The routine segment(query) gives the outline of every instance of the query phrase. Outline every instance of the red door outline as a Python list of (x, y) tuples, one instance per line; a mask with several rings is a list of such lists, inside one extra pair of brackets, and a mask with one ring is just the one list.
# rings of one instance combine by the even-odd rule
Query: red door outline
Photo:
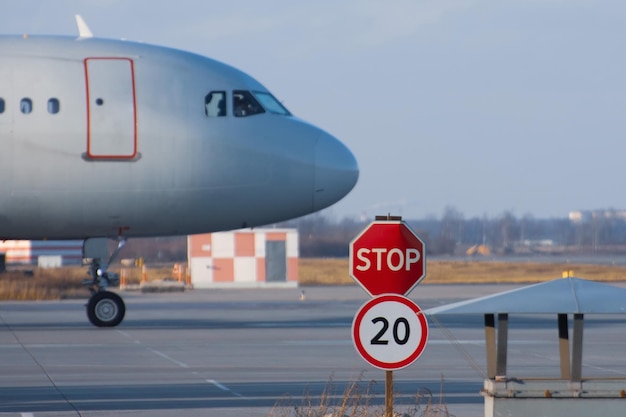
[[(88, 57), (84, 61), (86, 88), (87, 132), (86, 154), (89, 159), (99, 160), (104, 159), (127, 160), (136, 158), (138, 152), (137, 141), (137, 116), (134, 62), (131, 58), (109, 57)], [(104, 71), (107, 65), (114, 73)], [(114, 101), (114, 96), (118, 92), (118, 102)]]

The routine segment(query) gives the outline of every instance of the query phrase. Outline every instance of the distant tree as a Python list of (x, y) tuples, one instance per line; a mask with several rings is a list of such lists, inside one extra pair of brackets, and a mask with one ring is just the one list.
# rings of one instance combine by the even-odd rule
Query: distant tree
[(347, 257), (349, 254), (349, 242), (365, 227), (366, 223), (347, 218), (337, 221), (319, 212), (289, 221), (276, 224), (275, 227), (288, 227), (298, 229), (300, 250), (301, 257)]
[(443, 240), (449, 241), (457, 243), (461, 243), (461, 239), (464, 222), (464, 218), (462, 213), (452, 206), (446, 206), (442, 217), (441, 236)]
[(531, 226), (533, 222), (533, 218), (532, 214), (528, 213), (527, 213), (522, 216), (522, 217), (520, 221), (520, 233), (519, 240), (522, 244), (525, 240), (529, 239), (529, 229)]
[(513, 252), (512, 243), (515, 239), (516, 220), (513, 214), (509, 211), (505, 211), (501, 216), (498, 221), (500, 232), (500, 245), (506, 253)]

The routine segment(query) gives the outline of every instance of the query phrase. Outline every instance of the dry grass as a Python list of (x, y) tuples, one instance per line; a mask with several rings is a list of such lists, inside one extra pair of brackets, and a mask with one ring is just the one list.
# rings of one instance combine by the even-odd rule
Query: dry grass
[[(8, 272), (0, 275), (0, 300), (13, 300), (17, 301), (30, 300), (43, 300), (77, 298), (87, 298), (90, 294), (88, 289), (82, 285), (83, 279), (87, 279), (87, 267), (63, 267), (61, 268), (47, 269), (35, 268), (31, 270)], [(173, 272), (171, 266), (161, 268), (147, 268), (147, 281), (151, 281), (171, 277)], [(141, 268), (128, 268), (128, 284), (137, 284), (142, 280)], [(119, 268), (112, 268), (113, 272), (120, 273)]]
[(348, 259), (324, 258), (301, 258), (299, 261), (299, 268), (298, 272), (300, 285), (338, 285), (353, 284), (354, 282), (349, 276), (348, 263)]
[(572, 276), (597, 281), (626, 281), (626, 267), (611, 265), (591, 265), (585, 264), (575, 265), (564, 263), (535, 263), (525, 262), (515, 263), (491, 261), (485, 262), (471, 262), (433, 261), (427, 263), (427, 275), (423, 283), (514, 283), (542, 282), (562, 277), (563, 272), (569, 272)]
[[(604, 281), (626, 281), (626, 266), (602, 265), (575, 265), (560, 263), (533, 263), (525, 262), (513, 263), (490, 261), (447, 261), (436, 260), (427, 262), (427, 276), (421, 284), (489, 283), (525, 283), (546, 281), (561, 277), (563, 271), (573, 270), (574, 276), (591, 280)], [(0, 275), (0, 300), (38, 300), (76, 298), (85, 298), (89, 296), (89, 292), (82, 284), (83, 279), (87, 278), (87, 267), (64, 267), (53, 269), (42, 269), (36, 268), (28, 274), (21, 272), (11, 272)], [(299, 285), (355, 285), (349, 275), (349, 259), (310, 259), (302, 258), (299, 263)], [(146, 272), (146, 281), (150, 281), (175, 278), (172, 272), (172, 265), (159, 267), (147, 267)], [(139, 284), (142, 279), (141, 268), (127, 268), (126, 285)], [(120, 273), (120, 267), (112, 268), (113, 272)]]
[[(591, 280), (604, 281), (626, 281), (626, 266), (604, 265), (575, 265), (563, 263), (547, 263), (480, 261), (451, 261), (435, 260), (427, 262), (427, 274), (422, 284), (485, 283), (516, 283), (539, 282), (550, 280), (561, 277), (564, 271), (573, 271), (574, 276)], [(348, 259), (301, 259), (299, 265), (299, 281), (301, 285), (345, 285), (355, 283), (349, 275), (349, 264)]]
[[(385, 417), (385, 405), (374, 405), (375, 396), (372, 391), (376, 381), (362, 382), (362, 374), (357, 380), (350, 382), (343, 393), (337, 393), (335, 384), (331, 377), (319, 398), (315, 398), (305, 392), (303, 399), (297, 404), (293, 404), (291, 400), (285, 399), (279, 402), (270, 413), (268, 417)], [(415, 395), (415, 403), (404, 406), (394, 406), (394, 416), (401, 417), (455, 417), (448, 410), (446, 405), (441, 399), (437, 404), (433, 400), (433, 394), (427, 389), (421, 389)], [(440, 394), (443, 399), (443, 391)]]
[(0, 275), (0, 300), (38, 300), (59, 299), (81, 297), (87, 297), (89, 293), (87, 289), (82, 286), (83, 273), (77, 268), (60, 268), (54, 270), (54, 274), (49, 273), (53, 270), (36, 269), (29, 271), (20, 271), (4, 273)]
[[(161, 266), (157, 267), (146, 267), (146, 282), (167, 279), (173, 279), (173, 270), (172, 266)], [(126, 284), (129, 285), (140, 284), (142, 281), (142, 269), (135, 267), (125, 268), (126, 272)], [(117, 268), (111, 268), (112, 271), (121, 275), (121, 270), (118, 266)], [(184, 281), (185, 277), (183, 274), (182, 278)]]

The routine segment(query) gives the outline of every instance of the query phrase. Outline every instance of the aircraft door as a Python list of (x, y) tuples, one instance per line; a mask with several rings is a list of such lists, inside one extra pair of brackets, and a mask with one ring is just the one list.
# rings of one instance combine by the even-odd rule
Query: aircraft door
[(137, 130), (134, 67), (133, 61), (128, 58), (88, 58), (84, 60), (87, 91), (87, 149), (86, 154), (89, 159), (134, 159), (137, 155)]

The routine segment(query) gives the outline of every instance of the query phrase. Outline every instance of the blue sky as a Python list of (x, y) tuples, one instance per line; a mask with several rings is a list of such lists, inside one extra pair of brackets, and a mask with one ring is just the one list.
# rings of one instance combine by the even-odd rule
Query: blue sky
[(572, 210), (607, 208), (626, 209), (624, 170), (626, 153), (626, 55), (622, 52), (626, 31), (626, 3), (618, 1), (548, 0), (439, 0), (249, 1), (127, 0), (71, 1), (2, 0), (0, 33), (62, 34), (75, 35), (74, 14), (81, 14), (96, 36), (136, 40), (179, 48), (210, 56), (244, 70), (269, 88), (294, 114), (316, 124), (340, 138), (352, 149), (360, 163), (361, 177), (351, 195), (325, 212), (337, 218), (397, 214), (407, 218), (440, 217), (447, 206), (453, 206), (466, 216), (497, 216), (508, 210), (520, 217), (529, 213), (537, 217), (564, 217)]

